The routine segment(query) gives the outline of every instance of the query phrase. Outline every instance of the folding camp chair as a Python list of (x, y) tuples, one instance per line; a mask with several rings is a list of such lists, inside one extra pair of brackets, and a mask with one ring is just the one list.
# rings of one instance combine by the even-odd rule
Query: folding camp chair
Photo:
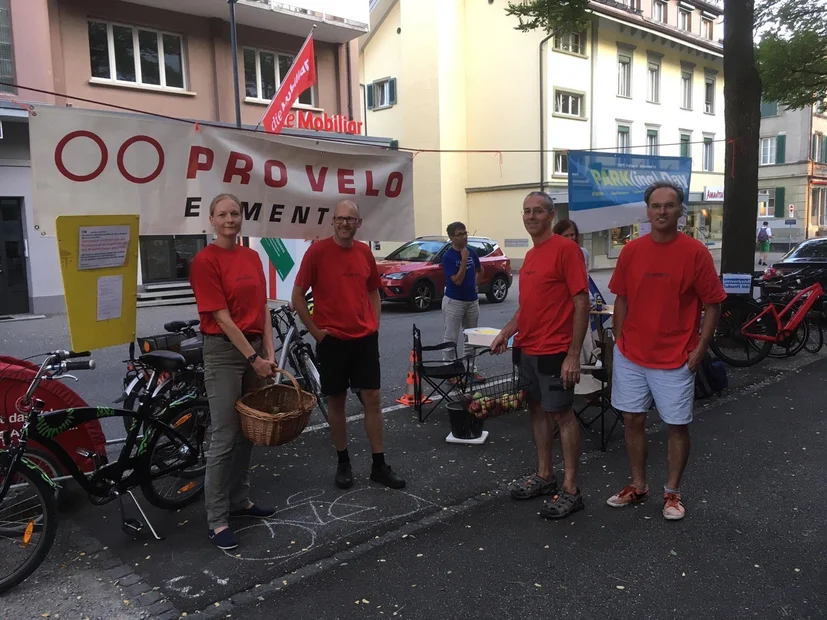
[[(453, 400), (450, 394), (454, 389), (455, 385), (461, 387), (466, 379), (467, 369), (463, 360), (458, 358), (456, 342), (445, 342), (439, 345), (423, 346), (421, 338), (421, 333), (414, 323), (413, 327), (414, 377), (414, 406), (418, 413), (420, 422), (424, 422), (427, 418), (440, 403), (442, 399), (449, 401)], [(440, 357), (445, 350), (453, 350), (455, 358), (451, 361), (437, 360), (424, 360), (424, 353), (430, 353), (439, 352)], [(438, 394), (442, 397), (428, 411), (423, 417), (423, 404), (431, 398), (434, 394)], [(423, 381), (431, 387), (432, 391), (427, 396), (423, 395)], [(446, 383), (450, 386), (446, 389)]]

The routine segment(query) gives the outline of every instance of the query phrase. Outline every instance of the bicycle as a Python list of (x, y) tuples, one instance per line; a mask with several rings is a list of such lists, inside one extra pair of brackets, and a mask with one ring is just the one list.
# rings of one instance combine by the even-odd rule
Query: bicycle
[[(808, 331), (807, 316), (823, 294), (822, 285), (817, 281), (798, 292), (779, 310), (780, 303), (770, 300), (762, 305), (750, 299), (735, 297), (724, 301), (721, 318), (710, 346), (720, 359), (733, 366), (746, 367), (756, 364), (769, 355), (774, 345), (789, 350), (795, 345), (799, 350), (808, 342), (808, 335), (801, 336), (798, 332), (799, 327), (805, 322), (804, 331)], [(723, 345), (731, 341), (739, 344), (731, 350), (743, 350), (747, 356), (746, 360), (738, 359), (726, 353), (727, 349)], [(798, 281), (801, 271), (791, 275)], [(786, 322), (781, 322), (789, 316)], [(752, 358), (750, 352), (755, 354)]]
[[(207, 402), (193, 393), (164, 405), (163, 411), (156, 412), (157, 401), (151, 397), (162, 371), (177, 372), (185, 366), (184, 358), (176, 352), (157, 351), (141, 355), (139, 360), (152, 370), (148, 388), (137, 411), (104, 407), (83, 407), (43, 412), (44, 402), (33, 397), (42, 380), (56, 379), (68, 371), (95, 369), (94, 360), (66, 361), (89, 356), (89, 352), (54, 351), (48, 353), (24, 396), (15, 405), (17, 413), (27, 416), (19, 435), (12, 437), (7, 431), (4, 440), (7, 449), (0, 450), (0, 541), (11, 541), (11, 548), (0, 554), (0, 594), (14, 587), (33, 573), (48, 555), (57, 531), (57, 511), (54, 491), (58, 486), (39, 466), (27, 458), (27, 443), (32, 439), (47, 448), (58, 458), (74, 480), (86, 491), (92, 504), (102, 505), (118, 499), (123, 531), (132, 537), (141, 532), (146, 524), (156, 540), (163, 540), (151, 523), (131, 489), (139, 487), (150, 504), (165, 510), (178, 510), (199, 498), (203, 494), (206, 468), (204, 444), (209, 422), (209, 410)], [(117, 460), (110, 462), (105, 454), (94, 454), (80, 448), (77, 453), (93, 462), (95, 468), (87, 477), (55, 439), (60, 434), (89, 421), (117, 416), (129, 417), (132, 421), (129, 432)], [(126, 494), (132, 499), (144, 521), (126, 516), (122, 500)], [(173, 479), (168, 493), (155, 488), (155, 482)], [(32, 496), (26, 500), (25, 494), (28, 488)]]

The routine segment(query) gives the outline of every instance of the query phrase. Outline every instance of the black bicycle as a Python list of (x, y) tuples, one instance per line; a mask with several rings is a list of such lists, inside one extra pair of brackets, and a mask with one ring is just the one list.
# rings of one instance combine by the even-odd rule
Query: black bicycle
[[(7, 543), (0, 553), (0, 594), (25, 580), (45, 559), (54, 541), (57, 525), (55, 494), (56, 483), (26, 455), (30, 439), (46, 447), (59, 459), (75, 481), (87, 492), (92, 503), (99, 506), (118, 499), (123, 531), (135, 537), (147, 524), (156, 540), (163, 540), (149, 520), (131, 490), (139, 486), (148, 502), (161, 509), (178, 510), (199, 498), (203, 492), (206, 467), (204, 446), (208, 436), (209, 410), (208, 403), (195, 392), (170, 402), (162, 402), (162, 410), (157, 410), (158, 402), (151, 397), (161, 372), (179, 372), (187, 365), (181, 354), (169, 351), (155, 351), (139, 356), (140, 362), (153, 371), (137, 411), (104, 407), (82, 407), (44, 412), (44, 402), (33, 397), (41, 381), (57, 378), (68, 371), (94, 369), (94, 360), (66, 361), (89, 356), (89, 352), (54, 351), (47, 354), (25, 395), (17, 401), (15, 408), (26, 420), (18, 437), (5, 430), (4, 444), (8, 447), (0, 452), (0, 544)], [(110, 463), (106, 455), (77, 450), (82, 457), (90, 459), (94, 466), (87, 479), (69, 455), (55, 440), (60, 434), (89, 421), (121, 416), (130, 419), (129, 432), (117, 460)], [(143, 520), (126, 517), (123, 502), (125, 494), (132, 499)]]

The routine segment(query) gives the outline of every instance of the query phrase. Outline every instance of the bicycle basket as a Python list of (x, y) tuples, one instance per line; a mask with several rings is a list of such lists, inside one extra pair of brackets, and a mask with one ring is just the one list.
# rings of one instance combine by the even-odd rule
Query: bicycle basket
[(459, 399), (465, 409), (475, 417), (485, 419), (499, 416), (508, 412), (519, 411), (525, 409), (527, 398), (528, 382), (520, 372), (516, 365), (511, 373), (489, 377), (485, 384), (475, 384), (466, 389)]
[(312, 411), (316, 404), (316, 398), (313, 394), (301, 390), (294, 376), (285, 370), (276, 368), (276, 373), (281, 373), (290, 379), (292, 386), (283, 384), (273, 384), (248, 393), (236, 401), (236, 409), (239, 415), (241, 429), (247, 438), (255, 445), (273, 447), (285, 444), (299, 436), (306, 426)]

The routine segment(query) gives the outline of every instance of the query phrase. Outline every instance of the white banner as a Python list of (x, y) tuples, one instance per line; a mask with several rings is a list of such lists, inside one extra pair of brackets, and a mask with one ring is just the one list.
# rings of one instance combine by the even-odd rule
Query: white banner
[(98, 111), (37, 106), (30, 120), (30, 143), (34, 185), (33, 203), (37, 230), (46, 235), (55, 235), (55, 218), (60, 215), (113, 214), (139, 214), (141, 235), (177, 235), (210, 233), (209, 204), (217, 194), (227, 192), (239, 196), (245, 221), (241, 233), (248, 236), (305, 239), (330, 236), (333, 211), (338, 201), (348, 199), (358, 204), (364, 221), (358, 237), (384, 241), (406, 241), (414, 236), (412, 155), (382, 148), (256, 133)]

